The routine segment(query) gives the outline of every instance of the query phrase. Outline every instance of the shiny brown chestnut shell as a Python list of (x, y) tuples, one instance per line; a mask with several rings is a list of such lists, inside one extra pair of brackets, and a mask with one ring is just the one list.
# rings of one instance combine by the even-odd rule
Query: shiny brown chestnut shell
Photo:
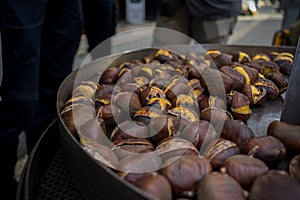
[(108, 138), (106, 136), (106, 129), (103, 120), (95, 118), (94, 118), (84, 123), (86, 124), (81, 125), (78, 130), (78, 136), (79, 134), (81, 144), (85, 145), (90, 143), (92, 142), (100, 144), (104, 144), (106, 145), (110, 143)]
[(235, 63), (233, 66), (234, 69), (236, 70), (245, 77), (246, 83), (244, 84), (254, 84), (258, 77), (259, 77), (258, 72), (256, 69), (248, 67), (249, 66), (238, 64), (240, 63)]
[(160, 171), (162, 175), (166, 177), (170, 183), (172, 188), (173, 193), (177, 196), (182, 197), (193, 197), (198, 188), (198, 185), (205, 175), (209, 174), (212, 170), (211, 166), (209, 162), (206, 158), (200, 158), (197, 156), (189, 156), (183, 155), (185, 156), (174, 157), (166, 160), (165, 165)]
[(272, 136), (259, 136), (261, 137), (257, 137), (251, 138), (245, 142), (243, 149), (243, 152), (248, 155), (262, 160), (263, 161), (268, 165), (272, 165), (279, 161), (283, 160), (285, 158), (286, 154), (286, 149), (284, 145), (279, 140)]
[(199, 186), (197, 192), (197, 200), (224, 200), (245, 200), (247, 199), (241, 187), (233, 178), (226, 174), (222, 174), (218, 172), (214, 172), (212, 173), (207, 175), (200, 181)]
[(236, 144), (228, 140), (222, 139), (224, 138), (221, 138), (217, 139), (214, 145), (206, 152), (204, 156), (209, 160), (214, 170), (218, 170), (219, 168), (223, 166), (225, 160), (230, 157), (232, 156), (240, 153), (240, 149), (236, 146)]
[(155, 151), (144, 153), (133, 154), (122, 159), (118, 164), (116, 168), (118, 169), (118, 174), (124, 177), (124, 172), (125, 174), (132, 173), (146, 173), (153, 172), (157, 171), (162, 168), (163, 164), (161, 159)]
[(299, 125), (295, 125), (280, 121), (274, 121), (270, 123), (267, 130), (267, 134), (273, 136), (282, 142), (287, 149), (290, 150), (298, 152), (300, 152), (300, 127)]
[(224, 109), (226, 109), (225, 100), (220, 97), (216, 96), (208, 96), (210, 97), (205, 97), (201, 100), (200, 105), (200, 110), (203, 110), (210, 107), (214, 107)]
[(300, 182), (300, 154), (299, 154), (295, 156), (291, 159), (291, 160), (289, 164), (289, 170), (288, 168), (290, 176), (294, 178)]
[(116, 66), (117, 67), (111, 67), (106, 69), (102, 74), (99, 81), (99, 84), (112, 84), (116, 82), (118, 78), (118, 75), (120, 71), (120, 68)]
[(156, 86), (151, 86), (153, 87), (147, 87), (142, 90), (140, 96), (140, 101), (143, 106), (145, 106), (147, 101), (152, 98), (165, 98), (166, 96), (164, 91), (163, 90)]
[(218, 69), (228, 76), (233, 80), (233, 89), (239, 90), (239, 89), (243, 88), (244, 84), (245, 86), (246, 81), (245, 77), (240, 73), (236, 70), (235, 71), (232, 67), (228, 66), (222, 66), (222, 67)]
[(149, 136), (149, 132), (148, 127), (144, 124), (140, 122), (130, 121), (125, 121), (121, 123), (113, 129), (110, 137), (112, 142), (116, 140), (122, 140), (132, 138), (148, 138)]
[(181, 94), (188, 94), (189, 90), (190, 89), (186, 83), (180, 82), (172, 82), (166, 86), (164, 90), (164, 91), (166, 94), (166, 96), (171, 102), (175, 100), (177, 96), (179, 96)]
[(250, 101), (247, 96), (239, 92), (235, 92), (232, 97), (231, 104), (231, 110), (232, 116), (236, 119), (240, 119), (245, 122), (246, 121), (248, 120), (252, 113), (252, 112), (250, 108)]
[(181, 106), (186, 107), (192, 109), (196, 111), (199, 110), (198, 105), (197, 99), (196, 101), (193, 97), (194, 96), (192, 96), (188, 94), (180, 94), (172, 103), (173, 107), (176, 107)]
[(205, 151), (206, 148), (208, 144), (210, 144), (217, 136), (217, 134), (214, 128), (208, 121), (202, 120), (197, 120), (197, 121), (190, 123), (188, 126), (184, 128), (182, 134), (181, 132), (180, 137), (185, 139), (189, 141), (195, 145), (198, 149), (202, 149)]
[(249, 101), (250, 101), (250, 105), (256, 105), (263, 106), (265, 103), (267, 98), (266, 93), (267, 95), (267, 92), (265, 88), (257, 88), (256, 86), (248, 84), (249, 85), (244, 85), (244, 86), (241, 92), (248, 97)]
[(251, 60), (250, 56), (246, 53), (242, 51), (240, 51), (236, 54), (233, 54), (232, 62), (233, 61), (238, 62), (244, 64), (249, 63)]
[(114, 104), (127, 113), (131, 114), (129, 115), (132, 116), (133, 116), (135, 112), (141, 108), (141, 105), (139, 97), (136, 93), (122, 92), (117, 94), (116, 94), (113, 99)]
[(279, 94), (279, 90), (277, 86), (274, 82), (269, 79), (261, 78), (260, 78), (254, 83), (254, 87), (255, 85), (256, 87), (261, 89), (264, 88), (266, 90), (267, 94), (267, 98), (271, 100), (273, 100), (277, 98)]
[(222, 122), (226, 120), (230, 120), (233, 119), (232, 115), (227, 111), (223, 109), (214, 107), (210, 107), (201, 111), (200, 115), (200, 119), (208, 121), (212, 123), (215, 122)]
[(254, 182), (249, 194), (249, 200), (262, 200), (266, 199), (279, 200), (285, 199), (292, 200), (298, 200), (300, 197), (300, 183), (288, 175), (285, 171), (277, 170), (271, 170), (266, 173), (258, 177)]
[(223, 53), (221, 53), (221, 54), (214, 57), (212, 57), (212, 59), (216, 66), (219, 68), (222, 66), (227, 65), (227, 66), (232, 64), (232, 58), (233, 56), (229, 54)]
[(147, 194), (149, 199), (155, 199), (172, 200), (172, 191), (171, 186), (168, 180), (162, 175), (156, 172), (152, 172), (154, 173), (149, 173), (143, 176), (136, 180), (133, 184), (137, 187), (139, 188)]
[(147, 125), (151, 122), (152, 119), (163, 115), (163, 112), (160, 110), (156, 108), (148, 106), (146, 106), (141, 108), (134, 114), (133, 119), (135, 121), (141, 122)]
[(187, 155), (193, 155), (197, 156), (198, 155), (198, 151), (196, 147), (190, 142), (184, 139), (176, 137), (170, 137), (172, 138), (167, 138), (161, 141), (158, 145), (155, 150), (160, 157), (162, 158), (163, 162), (164, 162), (168, 159), (173, 157)]
[(156, 145), (162, 140), (169, 137), (171, 137), (177, 132), (174, 130), (172, 118), (168, 117), (167, 115), (163, 115), (152, 119), (148, 126), (149, 126), (149, 132), (150, 140)]
[(178, 107), (175, 107), (168, 111), (168, 115), (172, 115), (177, 116), (190, 122), (192, 122), (198, 120), (199, 118), (198, 112), (194, 110), (187, 107), (180, 106), (176, 106)]
[(117, 91), (119, 91), (119, 88), (116, 86), (112, 85), (108, 85), (102, 84), (101, 86), (100, 84), (95, 93), (95, 99), (99, 99), (103, 97), (103, 96), (108, 94), (112, 94), (114, 90)]
[(113, 104), (107, 104), (109, 105), (104, 105), (99, 107), (96, 111), (96, 117), (99, 118), (103, 119), (105, 123), (107, 126), (111, 126), (115, 125), (116, 121), (117, 121), (121, 114), (121, 110), (116, 106)]
[(221, 133), (221, 137), (225, 139), (229, 140), (233, 142), (237, 145), (238, 148), (242, 149), (245, 142), (249, 139), (254, 137), (254, 134), (252, 130), (241, 120), (228, 120), (224, 122), (224, 125)]
[(73, 98), (75, 96), (82, 95), (90, 98), (94, 100), (96, 89), (97, 91), (98, 85), (96, 82), (92, 81), (83, 81), (73, 89), (72, 94)]
[(168, 99), (164, 98), (163, 98), (153, 97), (155, 98), (151, 98), (147, 100), (146, 105), (147, 106), (153, 107), (158, 109), (162, 111), (164, 113), (165, 113), (172, 108), (172, 104), (171, 103)]
[(115, 154), (108, 146), (93, 142), (91, 142), (83, 147), (89, 154), (99, 162), (104, 165), (110, 168), (115, 169), (115, 168), (118, 164), (119, 160)]
[(117, 155), (117, 157), (121, 160), (126, 157), (136, 154), (142, 153), (146, 153), (154, 151), (154, 148), (152, 144), (149, 140), (142, 138), (128, 138), (130, 139), (118, 140), (117, 140), (113, 142), (114, 146), (110, 149)]
[(221, 171), (228, 174), (236, 180), (243, 188), (247, 190), (250, 189), (253, 183), (257, 177), (266, 172), (269, 170), (268, 166), (262, 161), (261, 160), (245, 155), (242, 154), (238, 155), (234, 155), (226, 159), (224, 163), (224, 167), (221, 168)]
[(269, 73), (265, 75), (266, 78), (271, 80), (275, 83), (279, 90), (279, 93), (282, 93), (286, 91), (288, 84), (288, 82), (281, 73)]

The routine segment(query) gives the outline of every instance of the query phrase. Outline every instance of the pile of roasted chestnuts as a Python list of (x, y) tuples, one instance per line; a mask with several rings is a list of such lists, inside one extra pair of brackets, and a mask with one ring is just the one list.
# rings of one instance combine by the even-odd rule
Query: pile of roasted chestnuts
[(65, 104), (61, 113), (64, 124), (87, 152), (102, 164), (108, 167), (122, 178), (142, 190), (149, 199), (170, 199), (231, 200), (248, 199), (252, 200), (269, 199), (300, 199), (300, 126), (277, 121), (272, 122), (264, 136), (257, 137), (247, 125), (247, 121), (251, 115), (253, 106), (263, 106), (269, 100), (273, 100), (286, 90), (288, 82), (286, 78), (290, 73), (294, 55), (286, 52), (259, 53), (252, 55), (242, 52), (231, 54), (212, 49), (203, 54), (189, 53), (185, 55), (179, 55), (164, 49), (157, 49), (156, 53), (108, 67), (105, 71), (89, 80), (83, 81), (73, 89), (71, 96)]

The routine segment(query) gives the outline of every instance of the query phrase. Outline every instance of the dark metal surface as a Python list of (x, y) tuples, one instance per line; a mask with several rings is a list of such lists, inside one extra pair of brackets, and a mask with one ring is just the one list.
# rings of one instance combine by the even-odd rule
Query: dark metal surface
[(47, 199), (60, 200), (83, 200), (85, 199), (70, 175), (68, 173), (63, 163), (63, 157), (61, 151), (59, 147), (58, 136), (58, 121), (56, 120), (46, 129), (29, 158), (23, 171), (19, 184), (17, 196), (17, 200), (30, 200), (39, 199), (43, 200)]
[[(105, 199), (146, 199), (143, 193), (125, 181), (120, 179), (117, 175), (107, 168), (101, 165), (93, 158), (82, 149), (80, 144), (71, 134), (62, 121), (61, 117), (59, 115), (59, 127), (61, 146), (64, 157), (65, 165), (79, 187), (82, 193), (89, 199), (99, 199), (99, 195)], [(74, 86), (78, 85), (81, 81), (90, 79), (97, 74), (105, 69), (119, 55), (114, 55), (112, 56), (96, 60), (92, 63), (89, 64), (70, 74), (61, 85), (58, 94), (57, 104), (58, 114), (62, 109), (64, 104), (69, 97)], [(266, 129), (269, 123), (276, 119), (280, 119), (281, 111), (283, 103), (283, 98), (279, 98), (274, 101), (266, 103), (268, 104), (261, 108), (255, 108), (251, 117), (248, 121), (250, 128), (254, 131), (255, 135), (262, 135), (266, 134)], [(239, 51), (243, 51), (252, 55), (259, 52), (264, 52), (266, 53), (274, 51), (295, 53), (295, 48), (291, 47), (276, 47), (227, 46), (220, 46), (206, 45), (205, 48), (196, 46), (196, 47), (185, 46), (180, 48), (176, 47), (168, 48), (177, 53), (184, 53), (189, 52), (202, 53), (207, 49), (215, 48), (227, 53), (235, 53)], [(149, 49), (143, 52), (137, 52), (129, 54), (127, 57), (122, 57), (122, 59), (129, 60), (138, 58), (142, 58), (153, 50)], [(122, 62), (122, 60), (118, 60), (117, 62)]]
[(281, 121), (283, 121), (291, 124), (300, 125), (300, 115), (299, 117), (300, 109), (300, 40), (298, 40), (297, 49), (295, 54), (295, 58), (293, 64), (288, 87), (286, 93), (286, 100), (285, 100), (281, 118)]

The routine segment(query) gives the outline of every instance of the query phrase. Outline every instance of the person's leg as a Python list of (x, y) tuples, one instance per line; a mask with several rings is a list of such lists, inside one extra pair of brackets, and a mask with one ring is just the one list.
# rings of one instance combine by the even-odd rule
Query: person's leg
[(82, 13), (80, 0), (51, 0), (48, 4), (45, 18), (43, 26), (39, 77), (39, 99), (37, 107), (34, 114), (34, 118), (27, 129), (25, 129), (27, 146), (28, 151), (30, 152), (41, 135), (42, 133), (53, 120), (57, 117), (56, 104), (56, 94), (61, 83), (68, 74), (72, 71), (72, 67), (74, 56), (78, 48), (82, 31)]
[(30, 121), (32, 117), (32, 111), (36, 104), (38, 93), (38, 72), (40, 49), (40, 36), (43, 19), (46, 3), (46, 1), (27, 0), (25, 4), (22, 0), (6, 0), (0, 2), (0, 24), (2, 48), (3, 70), (2, 82), (0, 88), (0, 157), (1, 161), (0, 170), (0, 199), (15, 199), (16, 191), (16, 182), (13, 177), (14, 173), (14, 169), (17, 159), (18, 136), (25, 127)]
[[(83, 11), (85, 28), (85, 33), (87, 36), (89, 46), (88, 50), (91, 51), (98, 45), (105, 40), (109, 38), (115, 34), (116, 28), (116, 4), (114, 0), (82, 0)], [(111, 53), (110, 52), (110, 47), (107, 47), (107, 54)]]

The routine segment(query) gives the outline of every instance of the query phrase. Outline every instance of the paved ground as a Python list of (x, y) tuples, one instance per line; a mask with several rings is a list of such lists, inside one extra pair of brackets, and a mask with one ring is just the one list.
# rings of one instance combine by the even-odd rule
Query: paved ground
[[(239, 16), (237, 24), (233, 34), (229, 39), (228, 44), (253, 45), (271, 45), (272, 43), (274, 33), (278, 30), (280, 30), (282, 19), (282, 13), (276, 13), (275, 9), (277, 5), (273, 6), (267, 6), (261, 7), (256, 16)], [(122, 48), (130, 48), (136, 45), (146, 45), (151, 42), (150, 36), (148, 37), (144, 35), (136, 28), (149, 27), (154, 27), (156, 22), (146, 22), (139, 25), (134, 25), (126, 24), (122, 23), (118, 24), (117, 31), (118, 33), (123, 34), (120, 38), (113, 41), (114, 47), (113, 51), (119, 51), (124, 49)], [(19, 155), (19, 161), (16, 167), (16, 177), (18, 178), (22, 170), (23, 166), (27, 159), (26, 150), (24, 143), (24, 134), (21, 134), (20, 138)], [(74, 68), (77, 68), (81, 61), (86, 55), (86, 38), (82, 35), (82, 40), (74, 62)], [(127, 37), (125, 35), (134, 34), (134, 37)], [(126, 41), (122, 38), (131, 38), (130, 41), (126, 40)], [(137, 29), (131, 32), (132, 29)], [(128, 47), (128, 43), (130, 44)]]

